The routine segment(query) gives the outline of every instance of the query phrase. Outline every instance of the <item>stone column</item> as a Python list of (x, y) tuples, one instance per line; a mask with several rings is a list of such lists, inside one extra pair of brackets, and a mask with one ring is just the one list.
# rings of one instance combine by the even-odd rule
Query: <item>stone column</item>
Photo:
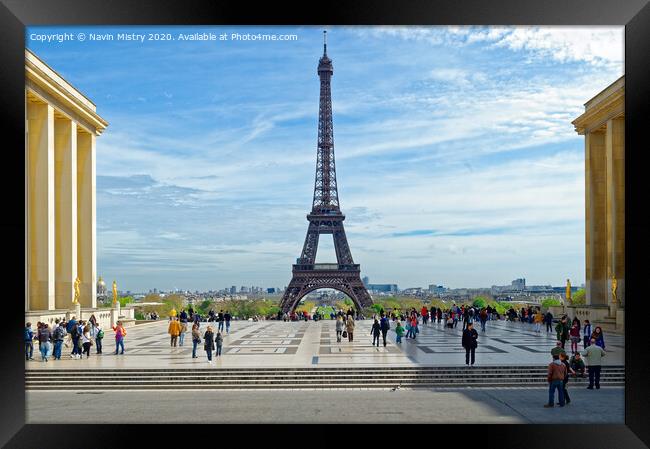
[(95, 135), (85, 132), (78, 132), (77, 137), (77, 201), (78, 205), (77, 218), (77, 253), (78, 275), (81, 281), (80, 290), (80, 302), (83, 307), (96, 307), (96, 207), (95, 176)]
[(28, 299), (27, 310), (55, 310), (55, 264), (54, 225), (54, 109), (47, 104), (27, 101), (27, 119), (28, 141), (27, 145), (28, 185), (27, 225), (28, 229)]
[[(625, 250), (624, 246), (625, 242), (625, 177), (624, 166), (625, 148), (624, 139), (625, 135), (624, 118), (610, 119), (607, 123), (606, 142), (607, 172), (607, 252), (608, 278), (607, 303), (611, 306), (617, 308), (622, 307), (625, 293)], [(618, 303), (614, 306), (611, 288), (612, 275), (617, 278), (617, 295)]]
[(606, 203), (607, 195), (606, 186), (607, 176), (606, 163), (605, 132), (587, 132), (585, 136), (586, 154), (585, 162), (586, 166), (585, 180), (586, 184), (586, 289), (587, 305), (607, 305), (607, 232)]
[(71, 302), (74, 295), (73, 283), (77, 275), (77, 128), (76, 123), (68, 119), (55, 119), (54, 125), (55, 181), (55, 270), (56, 282), (55, 286), (56, 296), (56, 309), (67, 309), (71, 307)]

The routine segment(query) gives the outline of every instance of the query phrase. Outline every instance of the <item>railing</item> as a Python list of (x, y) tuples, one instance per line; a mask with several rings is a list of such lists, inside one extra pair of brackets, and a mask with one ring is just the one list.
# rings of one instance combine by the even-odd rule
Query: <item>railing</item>
[(294, 271), (303, 271), (326, 270), (354, 271), (360, 271), (360, 264), (347, 264), (325, 263), (319, 263), (317, 264), (294, 264), (293, 267)]

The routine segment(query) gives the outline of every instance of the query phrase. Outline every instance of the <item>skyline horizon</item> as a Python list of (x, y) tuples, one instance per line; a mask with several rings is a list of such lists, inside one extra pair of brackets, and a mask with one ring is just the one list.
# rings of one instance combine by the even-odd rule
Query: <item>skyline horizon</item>
[[(623, 74), (622, 27), (336, 27), (328, 27), (328, 55), (335, 61), (332, 89), (338, 184), (350, 248), (364, 276), (402, 285), (429, 285), (428, 273), (439, 273), (454, 288), (490, 288), (485, 285), (508, 285), (523, 265), (533, 276), (526, 281), (533, 285), (564, 285), (567, 277), (585, 283), (584, 144), (571, 125), (589, 99)], [(300, 254), (314, 185), (318, 100), (317, 62), (322, 50), (322, 28), (318, 27), (29, 27), (26, 31), (27, 46), (97, 104), (110, 126), (97, 142), (97, 269), (129, 290), (140, 292), (145, 285), (208, 291), (212, 283), (245, 285), (253, 275), (266, 285), (285, 286), (291, 281), (291, 265)], [(27, 37), (34, 31), (199, 30), (239, 29), (296, 33), (300, 38), (291, 42), (190, 43), (60, 42), (32, 42)], [(332, 241), (320, 241), (316, 263), (335, 261)]]

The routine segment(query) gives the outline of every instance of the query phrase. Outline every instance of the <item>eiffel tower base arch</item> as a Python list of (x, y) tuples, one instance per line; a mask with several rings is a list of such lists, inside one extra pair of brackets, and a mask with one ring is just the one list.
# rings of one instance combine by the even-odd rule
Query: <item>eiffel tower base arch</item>
[(358, 311), (372, 305), (372, 300), (368, 292), (360, 278), (360, 272), (355, 270), (305, 270), (295, 269), (294, 265), (293, 277), (283, 296), (281, 303), (281, 308), (282, 312), (290, 313), (296, 309), (301, 299), (309, 293), (317, 289), (326, 288), (334, 289), (343, 293), (350, 297)]

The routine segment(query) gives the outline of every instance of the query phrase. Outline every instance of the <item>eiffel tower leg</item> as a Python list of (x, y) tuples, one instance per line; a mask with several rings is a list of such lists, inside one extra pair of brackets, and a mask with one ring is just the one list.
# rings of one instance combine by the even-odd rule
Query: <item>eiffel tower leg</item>
[(336, 229), (333, 233), (333, 237), (334, 243), (337, 259), (339, 264), (352, 264), (354, 263), (352, 258), (350, 249), (347, 240), (343, 226), (343, 222), (339, 222), (334, 226), (339, 229)]

